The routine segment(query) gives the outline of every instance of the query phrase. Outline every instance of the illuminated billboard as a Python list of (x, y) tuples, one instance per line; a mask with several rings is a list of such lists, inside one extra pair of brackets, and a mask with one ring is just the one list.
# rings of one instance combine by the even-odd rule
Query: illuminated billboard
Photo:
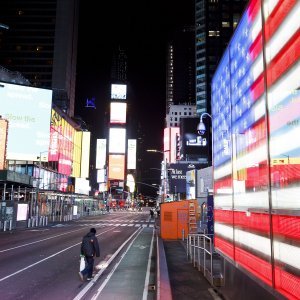
[(124, 128), (110, 128), (109, 131), (109, 153), (119, 153), (124, 154), (126, 149), (126, 129)]
[(240, 268), (289, 299), (298, 299), (300, 294), (299, 231), (300, 226), (299, 205), (300, 183), (300, 141), (299, 137), (300, 127), (300, 83), (299, 79), (300, 65), (300, 46), (299, 24), (300, 2), (291, 0), (275, 1), (253, 1), (249, 4), (223, 56), (212, 80), (212, 100), (213, 144), (215, 247), (217, 251), (231, 260)]
[(7, 160), (14, 160), (37, 161), (40, 153), (43, 152), (49, 148), (50, 131), (50, 121), (52, 101), (52, 91), (50, 90), (32, 87), (10, 84), (1, 82), (0, 93), (0, 115), (9, 121), (9, 126), (7, 148)]
[[(210, 141), (209, 136), (210, 136), (209, 132), (210, 124), (210, 120), (209, 118), (206, 127), (207, 129), (204, 135), (199, 135), (197, 132), (197, 127), (199, 123), (199, 118), (181, 118), (180, 130), (181, 134), (181, 153), (184, 159), (201, 162), (201, 163), (208, 164), (209, 161), (211, 161), (210, 156)], [(204, 122), (207, 120), (205, 118)]]
[(168, 127), (164, 129), (164, 151), (167, 162), (172, 163), (176, 163), (176, 161), (179, 155), (178, 156), (179, 153), (178, 152), (182, 149), (179, 149), (177, 141), (177, 136), (180, 136), (180, 128), (178, 127)]
[(126, 123), (126, 114), (127, 104), (125, 103), (115, 102), (111, 102), (110, 107), (110, 123), (117, 123), (122, 124)]
[(106, 174), (105, 169), (100, 169), (98, 170), (97, 171), (97, 183), (101, 183), (106, 182), (106, 176), (105, 176)]
[(127, 169), (136, 169), (136, 139), (128, 139), (127, 154)]
[(122, 99), (122, 100), (126, 99), (127, 95), (127, 85), (123, 84), (112, 84), (111, 87), (111, 99)]
[(107, 144), (106, 139), (97, 139), (96, 152), (96, 169), (103, 169), (106, 164), (106, 150)]
[(123, 155), (109, 155), (109, 167), (108, 172), (109, 180), (113, 179), (118, 180), (124, 180), (125, 168), (125, 156)]
[[(48, 157), (49, 161), (58, 161), (58, 172), (68, 176), (72, 174), (72, 165), (74, 157), (74, 151), (75, 149), (74, 144), (75, 130), (70, 123), (60, 116), (60, 115), (56, 110), (52, 109), (51, 117), (50, 136), (50, 141)], [(81, 142), (77, 138), (77, 143)], [(76, 155), (76, 159), (80, 159)], [(77, 153), (79, 149), (77, 148)], [(77, 144), (77, 147), (80, 145)], [(79, 161), (76, 162), (79, 163)]]
[(82, 140), (82, 131), (75, 131), (73, 145), (73, 151), (72, 170), (72, 177), (80, 177), (81, 165), (81, 158)]
[(89, 178), (89, 171), (90, 153), (90, 132), (83, 132), (82, 141), (82, 149), (81, 168), (81, 177), (84, 178)]
[(80, 194), (89, 195), (91, 188), (89, 184), (89, 180), (88, 180), (84, 178), (75, 178), (75, 193)]
[(5, 168), (6, 160), (6, 153), (7, 141), (8, 125), (8, 121), (0, 118), (0, 170), (2, 170)]

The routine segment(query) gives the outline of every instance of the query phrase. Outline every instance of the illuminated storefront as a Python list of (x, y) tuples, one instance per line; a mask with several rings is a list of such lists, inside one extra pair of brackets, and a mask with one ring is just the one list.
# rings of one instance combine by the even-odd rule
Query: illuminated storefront
[(300, 297), (300, 250), (299, 246), (300, 234), (300, 141), (299, 137), (300, 127), (300, 76), (300, 33), (299, 29), (300, 1), (285, 0), (283, 1), (251, 1), (248, 6), (222, 59), (214, 76), (212, 84), (212, 106), (213, 138), (215, 245), (216, 249), (236, 266), (286, 297), (295, 299)]

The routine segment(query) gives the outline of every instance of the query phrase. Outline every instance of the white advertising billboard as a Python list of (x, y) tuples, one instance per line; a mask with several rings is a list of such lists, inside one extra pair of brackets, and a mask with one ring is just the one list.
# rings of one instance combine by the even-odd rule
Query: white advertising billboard
[(12, 160), (26, 160), (37, 161), (41, 152), (45, 152), (49, 148), (50, 134), (50, 124), (52, 100), (52, 90), (38, 88), (11, 84), (0, 82), (0, 115), (9, 121), (9, 126), (7, 148), (7, 159)]
[(136, 169), (136, 139), (128, 139), (127, 154), (127, 169)]
[(123, 84), (112, 84), (111, 87), (111, 99), (126, 99), (127, 93), (127, 85)]
[(126, 129), (124, 128), (110, 128), (109, 133), (109, 153), (119, 153), (123, 154), (125, 153), (126, 139)]
[(127, 105), (126, 103), (116, 102), (111, 102), (110, 109), (110, 123), (118, 123), (122, 124), (126, 123), (126, 113)]
[(96, 169), (102, 169), (106, 164), (106, 148), (107, 144), (106, 139), (97, 139), (96, 152)]
[(101, 183), (106, 182), (106, 175), (105, 177), (106, 173), (106, 169), (100, 169), (98, 170), (97, 171), (97, 183)]
[(84, 178), (89, 178), (89, 169), (90, 151), (90, 132), (83, 132), (82, 139), (82, 150), (81, 169), (81, 177)]
[(88, 180), (84, 178), (75, 178), (75, 193), (80, 194), (89, 195), (89, 191), (91, 190), (89, 183), (89, 180)]

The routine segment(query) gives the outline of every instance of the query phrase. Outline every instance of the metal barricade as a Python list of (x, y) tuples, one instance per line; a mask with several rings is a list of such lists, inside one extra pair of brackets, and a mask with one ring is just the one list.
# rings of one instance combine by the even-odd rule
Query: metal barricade
[(198, 270), (202, 272), (205, 277), (210, 282), (215, 285), (220, 285), (220, 279), (222, 276), (220, 273), (220, 269), (215, 270), (216, 266), (214, 266), (214, 257), (216, 257), (216, 253), (214, 252), (213, 239), (213, 235), (201, 234), (188, 234), (187, 239), (187, 243), (186, 247), (187, 251), (187, 256), (188, 260), (192, 262), (194, 267), (197, 267)]

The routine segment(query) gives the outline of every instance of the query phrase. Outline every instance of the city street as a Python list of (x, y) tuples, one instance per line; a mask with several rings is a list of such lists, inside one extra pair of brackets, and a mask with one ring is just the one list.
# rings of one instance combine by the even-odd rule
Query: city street
[[(23, 229), (11, 232), (0, 232), (0, 283), (1, 299), (83, 299), (101, 299), (101, 293), (105, 293), (105, 286), (114, 285), (119, 281), (119, 285), (124, 293), (123, 279), (125, 284), (131, 273), (126, 270), (118, 274), (119, 277), (113, 276), (117, 267), (122, 265), (122, 260), (127, 260), (131, 265), (136, 263), (139, 269), (135, 271), (140, 281), (135, 285), (131, 285), (131, 289), (135, 289), (139, 294), (135, 299), (143, 299), (144, 286), (149, 284), (149, 278), (153, 277), (149, 272), (147, 265), (151, 259), (151, 252), (154, 227), (154, 220), (150, 218), (148, 210), (144, 212), (120, 211), (98, 216), (92, 216), (64, 223), (59, 223), (40, 228), (33, 228)], [(96, 227), (100, 248), (100, 257), (95, 259), (95, 278), (89, 282), (81, 282), (78, 275), (81, 238), (88, 232), (91, 227)], [(110, 289), (114, 294), (119, 292), (115, 289)], [(134, 255), (126, 255), (131, 251)], [(108, 294), (105, 298), (110, 299)], [(142, 264), (138, 265), (141, 260)]]

